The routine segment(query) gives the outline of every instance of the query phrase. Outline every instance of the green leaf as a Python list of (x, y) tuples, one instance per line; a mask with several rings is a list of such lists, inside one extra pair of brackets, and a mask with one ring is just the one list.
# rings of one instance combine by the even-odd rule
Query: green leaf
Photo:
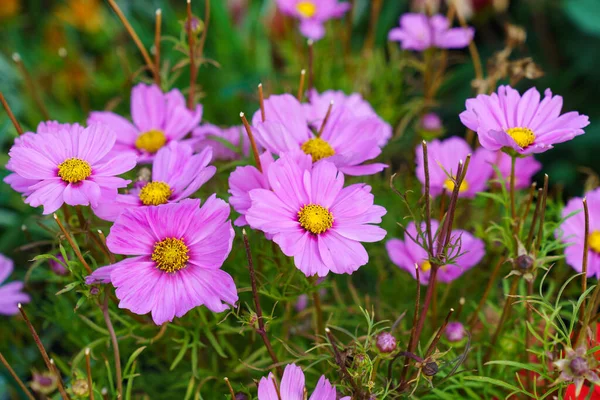
[(499, 386), (517, 393), (521, 393), (536, 398), (532, 394), (517, 387), (501, 380), (491, 378), (482, 376), (467, 376), (462, 379), (480, 382), (489, 383), (493, 385)]
[(128, 371), (132, 364), (143, 351), (147, 346), (142, 346), (134, 351), (129, 358), (124, 369), (123, 375), (128, 375)]

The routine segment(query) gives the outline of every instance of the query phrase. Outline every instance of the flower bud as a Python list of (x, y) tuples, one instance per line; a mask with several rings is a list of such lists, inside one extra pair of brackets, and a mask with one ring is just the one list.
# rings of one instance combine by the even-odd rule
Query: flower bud
[(534, 261), (529, 255), (525, 254), (518, 256), (515, 262), (516, 267), (521, 270), (526, 270), (530, 269), (533, 265)]
[(428, 362), (422, 367), (422, 371), (424, 375), (428, 376), (432, 376), (436, 375), (439, 369), (437, 363), (433, 362)]
[(241, 392), (237, 392), (235, 395), (235, 399), (233, 400), (248, 400), (249, 398), (245, 393)]
[(450, 342), (457, 342), (462, 340), (465, 336), (466, 332), (464, 327), (462, 323), (458, 322), (450, 322), (447, 326), (445, 331), (446, 337)]
[(588, 363), (587, 362), (584, 358), (580, 357), (574, 357), (569, 364), (569, 366), (574, 376), (583, 376), (589, 369)]
[(72, 390), (75, 395), (83, 397), (83, 396), (87, 396), (90, 388), (89, 389), (88, 383), (86, 380), (82, 379), (78, 379), (73, 382), (72, 386)]
[(397, 343), (395, 337), (391, 334), (387, 332), (382, 332), (377, 336), (376, 343), (378, 349), (383, 353), (388, 353), (392, 352), (396, 349)]
[(49, 372), (39, 373), (34, 370), (30, 386), (34, 392), (39, 393), (46, 395), (51, 393), (56, 390), (57, 386), (57, 379), (55, 375)]

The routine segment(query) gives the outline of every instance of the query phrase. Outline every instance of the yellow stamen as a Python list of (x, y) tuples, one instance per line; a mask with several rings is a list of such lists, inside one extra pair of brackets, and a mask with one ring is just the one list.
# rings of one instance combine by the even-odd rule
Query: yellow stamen
[(320, 234), (327, 231), (328, 229), (332, 227), (334, 218), (331, 212), (326, 208), (316, 204), (309, 204), (302, 207), (298, 213), (298, 220), (303, 228), (314, 234)]
[(317, 9), (315, 4), (311, 1), (300, 1), (296, 6), (296, 8), (299, 14), (305, 18), (309, 18), (313, 17), (316, 13)]
[(160, 181), (156, 181), (147, 183), (139, 192), (139, 198), (143, 204), (147, 206), (152, 205), (159, 205), (167, 203), (169, 199), (173, 192), (167, 183)]
[(167, 238), (163, 240), (155, 243), (153, 252), (151, 258), (156, 264), (156, 267), (165, 272), (169, 273), (173, 273), (185, 268), (189, 258), (188, 254), (189, 250), (182, 239), (172, 238)]
[(312, 157), (312, 161), (315, 162), (319, 161), (319, 160), (333, 156), (335, 152), (328, 142), (324, 140), (319, 137), (315, 137), (305, 142), (301, 147), (304, 153), (309, 155)]
[(69, 158), (58, 165), (58, 174), (60, 178), (64, 181), (70, 183), (76, 183), (86, 179), (91, 175), (92, 171), (91, 167), (88, 162), (85, 161), (78, 158)]
[[(446, 179), (444, 185), (448, 192), (453, 192), (455, 186), (454, 182), (450, 179)], [(464, 178), (460, 185), (459, 192), (463, 192), (469, 189), (469, 185), (465, 179)]]
[(165, 134), (160, 130), (152, 129), (142, 134), (136, 139), (135, 144), (136, 148), (140, 150), (146, 151), (150, 153), (155, 153), (165, 145), (167, 140)]
[(600, 231), (596, 230), (589, 234), (588, 239), (589, 248), (598, 253), (600, 253)]
[(515, 127), (507, 130), (507, 134), (510, 135), (521, 148), (526, 148), (534, 142), (536, 137), (534, 133), (531, 129), (522, 127)]
[(431, 268), (431, 263), (428, 261), (426, 260), (422, 262), (420, 266), (421, 270), (421, 271), (426, 272), (430, 270)]

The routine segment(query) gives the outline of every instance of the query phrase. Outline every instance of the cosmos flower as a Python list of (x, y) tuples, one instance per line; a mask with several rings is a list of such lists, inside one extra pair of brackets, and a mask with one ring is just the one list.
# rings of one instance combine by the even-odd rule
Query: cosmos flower
[[(489, 152), (484, 149), (478, 149), (474, 152), (465, 140), (459, 137), (452, 137), (445, 140), (435, 140), (427, 144), (430, 181), (430, 192), (433, 197), (438, 196), (445, 190), (450, 194), (454, 189), (454, 184), (447, 174), (451, 174), (454, 178), (460, 161), (465, 161), (468, 154), (473, 153), (465, 177), (459, 190), (459, 197), (473, 198), (478, 193), (484, 191), (493, 172), (489, 159)], [(422, 146), (418, 145), (416, 149), (416, 174), (420, 182), (425, 185), (425, 178), (424, 163)]]
[[(389, 256), (393, 263), (411, 274), (416, 279), (416, 273), (415, 266), (418, 265), (420, 269), (419, 273), (420, 281), (424, 285), (428, 284), (431, 268), (427, 253), (420, 244), (416, 243), (413, 239), (419, 239), (415, 223), (412, 222), (407, 226), (404, 241), (397, 239), (391, 239), (386, 244), (386, 248)], [(449, 249), (449, 258), (456, 258), (455, 264), (445, 265), (440, 267), (437, 274), (437, 282), (448, 283), (460, 277), (464, 272), (473, 267), (482, 259), (485, 254), (484, 242), (465, 231), (456, 229), (452, 231), (451, 242), (456, 242), (460, 239), (460, 245)], [(437, 232), (439, 225), (438, 221), (432, 220), (431, 222), (432, 232)], [(421, 228), (423, 232), (426, 227), (424, 222)]]
[[(204, 124), (192, 130), (192, 138), (186, 142), (196, 151), (202, 151), (208, 146), (212, 147), (213, 151), (213, 160), (222, 160), (226, 161), (233, 160), (237, 160), (249, 155), (250, 145), (248, 137), (244, 131), (243, 126), (235, 126), (227, 128), (221, 128), (215, 125), (209, 124)], [(237, 152), (223, 143), (223, 141), (228, 143), (239, 151)]]
[(378, 135), (371, 135), (367, 133), (379, 130), (382, 123), (378, 117), (368, 117), (356, 118), (347, 107), (339, 107), (333, 106), (332, 112), (321, 135), (318, 136), (311, 131), (302, 104), (294, 97), (288, 94), (270, 96), (264, 103), (266, 121), (262, 123), (260, 110), (254, 114), (253, 119), (254, 132), (257, 140), (266, 150), (276, 154), (285, 152), (301, 150), (312, 157), (314, 164), (324, 159), (332, 162), (342, 173), (356, 176), (373, 174), (381, 171), (388, 166), (384, 164), (362, 164), (367, 161), (376, 158), (382, 151), (378, 144), (382, 138)]
[(300, 31), (306, 38), (314, 40), (320, 40), (325, 34), (325, 30), (324, 23), (331, 19), (335, 19), (340, 18), (350, 9), (351, 5), (345, 2), (339, 3), (338, 0), (276, 0), (279, 9), (284, 14), (300, 20)]
[(425, 14), (413, 13), (407, 13), (402, 15), (399, 22), (400, 26), (391, 30), (388, 35), (388, 40), (401, 42), (402, 49), (408, 50), (423, 51), (429, 48), (433, 47), (445, 49), (458, 49), (466, 47), (473, 40), (474, 34), (474, 28), (450, 28), (450, 24), (448, 20), (445, 16), (438, 14), (429, 17)]
[[(51, 133), (61, 131), (69, 131), (73, 129), (84, 129), (78, 124), (63, 124), (56, 121), (46, 121), (38, 124), (36, 132), (26, 132), (22, 135), (16, 138), (14, 142), (13, 148), (20, 147), (31, 148), (30, 143), (35, 140), (36, 135), (43, 135), (47, 133)], [(4, 182), (10, 185), (12, 189), (26, 196), (28, 196), (32, 192), (29, 188), (40, 181), (36, 179), (28, 179), (23, 177), (18, 174), (13, 172), (4, 178)], [(14, 171), (11, 160), (5, 165), (5, 168), (10, 171)]]
[[(305, 399), (304, 395), (305, 387), (305, 378), (302, 369), (294, 364), (288, 364), (285, 369), (279, 386), (272, 373), (268, 374), (268, 378), (263, 377), (259, 382), (258, 387), (258, 400), (301, 400)], [(334, 386), (327, 380), (323, 374), (319, 380), (309, 400), (337, 400), (337, 392)], [(351, 400), (348, 396), (340, 400)]]
[(459, 115), (463, 124), (477, 133), (480, 142), (483, 147), (492, 151), (508, 148), (522, 154), (540, 153), (552, 148), (554, 144), (564, 142), (584, 133), (583, 128), (590, 124), (588, 117), (577, 112), (569, 112), (561, 115), (563, 100), (561, 96), (553, 96), (550, 89), (546, 89), (544, 99), (540, 100), (540, 94), (536, 88), (531, 88), (521, 96), (519, 92), (509, 86), (500, 86), (497, 93), (490, 95), (482, 94), (466, 101), (466, 110)]
[(192, 149), (188, 145), (176, 142), (171, 142), (157, 152), (152, 167), (151, 181), (143, 182), (140, 187), (134, 188), (127, 194), (119, 194), (111, 201), (102, 202), (98, 206), (93, 208), (94, 213), (103, 220), (114, 221), (125, 209), (148, 206), (154, 206), (179, 201), (192, 195), (216, 173), (216, 167), (208, 165), (212, 157), (212, 147), (207, 147), (199, 154), (193, 154)]
[[(579, 273), (582, 273), (583, 252), (586, 239), (588, 242), (588, 253), (587, 276), (592, 277), (600, 278), (600, 212), (600, 187), (586, 194), (589, 212), (589, 236), (585, 239), (585, 215), (583, 212), (583, 207), (582, 198), (578, 197), (572, 198), (566, 205), (562, 212), (562, 219), (566, 218), (556, 233), (557, 238), (568, 245), (565, 249), (566, 263)], [(567, 218), (571, 214), (575, 214), (573, 215)]]
[[(534, 175), (541, 170), (542, 164), (533, 157), (535, 156), (531, 156), (527, 157), (517, 157), (515, 164), (515, 189), (523, 189), (530, 186)], [(494, 165), (496, 165), (499, 171), (506, 183), (507, 187), (510, 187), (511, 169), (511, 156), (501, 151), (495, 152), (488, 152), (489, 156), (489, 162)]]
[(334, 273), (351, 273), (368, 262), (368, 255), (361, 242), (376, 242), (382, 240), (387, 232), (375, 225), (381, 222), (381, 217), (387, 212), (384, 208), (373, 204), (374, 197), (370, 192), (372, 187), (362, 184), (356, 184), (343, 188), (344, 176), (331, 162), (323, 161), (313, 166), (312, 170), (303, 170), (290, 157), (282, 157), (269, 167), (268, 179), (271, 190), (257, 189), (250, 191), (251, 205), (245, 216), (250, 226), (273, 236), (273, 241), (279, 245), (286, 256), (294, 257), (295, 266), (307, 276), (326, 276), (330, 271)]
[(155, 207), (144, 207), (128, 209), (117, 218), (106, 240), (107, 246), (112, 253), (132, 256), (114, 264), (96, 269), (86, 280), (87, 284), (111, 282), (116, 288), (116, 296), (120, 301), (119, 306), (140, 315), (151, 312), (153, 321), (158, 325), (182, 316), (195, 307), (204, 305), (213, 312), (222, 312), (229, 307), (222, 302), (234, 305), (238, 298), (236, 288), (232, 277), (220, 269), (231, 250), (234, 232), (228, 217), (230, 212), (229, 205), (212, 195), (201, 208), (199, 199), (187, 199), (177, 203), (166, 204)]
[(309, 103), (303, 105), (305, 109), (307, 119), (313, 128), (319, 129), (332, 101), (337, 109), (341, 107), (348, 109), (349, 113), (343, 115), (350, 118), (370, 118), (377, 119), (380, 124), (373, 124), (374, 129), (368, 132), (369, 135), (378, 137), (378, 144), (381, 148), (386, 145), (392, 135), (392, 127), (379, 116), (368, 102), (358, 93), (354, 93), (347, 95), (341, 91), (328, 90), (320, 94), (314, 89), (308, 92)]
[(13, 315), (19, 313), (17, 305), (20, 303), (27, 303), (30, 301), (30, 297), (26, 293), (22, 292), (24, 286), (23, 282), (16, 281), (1, 285), (10, 275), (13, 271), (14, 267), (12, 260), (1, 254), (0, 255), (0, 315)]
[(115, 151), (135, 151), (139, 158), (139, 162), (151, 162), (157, 151), (170, 142), (180, 140), (199, 125), (202, 115), (202, 105), (197, 105), (195, 110), (191, 111), (186, 108), (186, 101), (179, 90), (174, 89), (165, 94), (155, 85), (138, 84), (131, 91), (131, 115), (133, 124), (119, 115), (112, 112), (91, 112), (87, 123), (100, 122), (108, 125), (118, 133)]
[(136, 164), (136, 157), (132, 152), (111, 153), (117, 136), (113, 130), (103, 124), (93, 124), (86, 128), (78, 126), (62, 127), (45, 134), (31, 135), (27, 138), (27, 143), (15, 144), (10, 151), (10, 166), (20, 177), (38, 182), (28, 188), (25, 202), (34, 207), (43, 205), (45, 214), (53, 213), (64, 204), (97, 206), (101, 200), (111, 200), (117, 195), (117, 189), (125, 187), (130, 181), (115, 177), (134, 168)]

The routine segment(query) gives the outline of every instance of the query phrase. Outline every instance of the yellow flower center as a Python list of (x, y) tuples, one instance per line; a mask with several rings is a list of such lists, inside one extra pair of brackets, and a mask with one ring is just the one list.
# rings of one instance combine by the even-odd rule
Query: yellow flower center
[(186, 264), (189, 259), (188, 254), (189, 250), (182, 239), (172, 238), (167, 238), (163, 240), (155, 243), (153, 252), (151, 258), (156, 264), (157, 268), (168, 273), (174, 273), (186, 267)]
[(160, 181), (153, 182), (149, 182), (143, 187), (139, 193), (139, 198), (143, 204), (147, 206), (152, 205), (159, 205), (167, 203), (169, 199), (173, 192), (167, 183)]
[(92, 172), (91, 166), (85, 161), (78, 158), (69, 158), (58, 165), (58, 174), (60, 178), (64, 181), (70, 183), (76, 183), (84, 180), (90, 176)]
[(322, 159), (327, 158), (333, 156), (335, 152), (328, 142), (318, 137), (315, 137), (305, 142), (301, 147), (304, 153), (311, 156), (314, 163)]
[(296, 6), (298, 13), (302, 16), (306, 18), (310, 18), (314, 16), (317, 10), (316, 5), (311, 1), (300, 1)]
[(331, 212), (327, 208), (314, 204), (309, 204), (302, 207), (298, 213), (299, 222), (301, 227), (314, 234), (320, 234), (327, 231), (328, 229), (332, 227), (334, 218)]
[(534, 142), (536, 137), (534, 133), (531, 129), (522, 127), (515, 127), (507, 130), (507, 134), (510, 135), (521, 148), (526, 148)]
[(588, 239), (588, 243), (590, 248), (594, 251), (598, 253), (600, 253), (600, 231), (596, 230), (589, 234)]
[(421, 270), (421, 271), (426, 272), (430, 270), (431, 268), (431, 263), (427, 260), (426, 260), (422, 262), (420, 266)]
[[(455, 183), (450, 179), (446, 179), (444, 186), (447, 190), (449, 192), (453, 192), (455, 187)], [(469, 185), (465, 179), (464, 178), (460, 185), (459, 192), (463, 192), (469, 189)]]
[(137, 138), (135, 142), (135, 146), (140, 150), (146, 151), (150, 153), (155, 153), (165, 145), (167, 140), (165, 134), (160, 130), (152, 129), (142, 134)]

